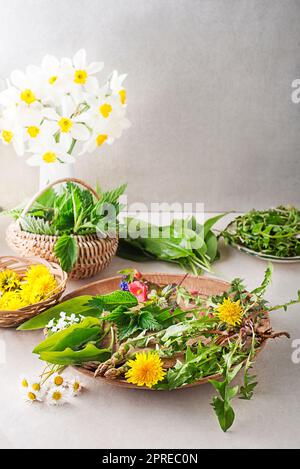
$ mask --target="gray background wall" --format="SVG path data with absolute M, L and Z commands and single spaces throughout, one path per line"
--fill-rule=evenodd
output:
M 97 177 L 105 187 L 124 181 L 129 183 L 129 199 L 150 202 L 165 201 L 204 202 L 207 210 L 243 210 L 289 202 L 300 205 L 299 175 L 300 171 L 300 106 L 291 102 L 291 82 L 300 76 L 300 1 L 294 0 L 0 0 L 0 77 L 6 77 L 12 69 L 25 67 L 29 63 L 39 63 L 45 52 L 60 56 L 71 55 L 79 48 L 85 47 L 91 60 L 104 60 L 107 75 L 114 68 L 128 73 L 127 85 L 131 128 L 113 147 L 104 146 L 100 153 L 82 159 L 76 166 L 76 174 L 94 183 Z M 30 168 L 7 147 L 0 146 L 0 205 L 11 205 L 31 194 L 38 185 L 37 170 Z

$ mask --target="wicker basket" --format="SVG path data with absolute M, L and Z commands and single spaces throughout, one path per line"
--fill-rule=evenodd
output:
M 67 275 L 58 264 L 48 262 L 44 260 L 35 258 L 23 258 L 4 256 L 6 257 L 0 257 L 0 271 L 7 269 L 15 271 L 19 276 L 23 277 L 30 266 L 33 265 L 40 264 L 45 265 L 54 276 L 57 282 L 57 287 L 51 292 L 51 296 L 41 302 L 21 308 L 21 309 L 13 311 L 0 311 L 0 327 L 16 327 L 24 322 L 56 304 L 65 290 L 67 281 Z
M 102 239 L 95 234 L 93 235 L 75 236 L 78 247 L 78 259 L 68 278 L 79 279 L 91 277 L 106 268 L 117 249 L 118 245 L 118 238 L 110 238 Z M 38 235 L 23 231 L 17 221 L 9 226 L 7 230 L 6 237 L 7 242 L 12 249 L 22 256 L 34 256 L 41 257 L 52 262 L 59 262 L 54 253 L 54 246 L 58 238 L 57 236 L 43 235 Z M 24 209 L 20 218 L 26 214 L 36 200 L 47 190 L 57 184 L 68 182 L 74 182 L 86 188 L 99 200 L 99 196 L 87 183 L 75 178 L 66 178 L 55 181 L 39 192 L 33 197 Z

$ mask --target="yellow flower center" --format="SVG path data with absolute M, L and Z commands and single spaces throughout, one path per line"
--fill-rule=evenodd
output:
M 27 395 L 29 400 L 33 401 L 36 400 L 36 396 L 33 392 L 29 392 Z
M 99 134 L 96 139 L 96 142 L 98 146 L 100 146 L 107 140 L 108 136 L 104 134 Z
M 61 386 L 62 385 L 64 381 L 62 377 L 60 376 L 56 376 L 54 380 L 54 384 L 57 386 Z
M 35 391 L 40 391 L 40 384 L 38 383 L 33 383 L 32 385 L 32 389 Z
M 61 400 L 62 397 L 62 393 L 60 391 L 56 391 L 52 393 L 52 396 L 53 400 L 57 401 Z
M 99 111 L 101 115 L 105 118 L 108 118 L 112 110 L 112 106 L 110 104 L 106 103 L 105 103 L 99 107 Z
M 36 101 L 36 98 L 34 93 L 29 89 L 26 89 L 22 91 L 20 95 L 21 100 L 22 100 L 29 105 Z
M 126 91 L 127 90 L 123 89 L 119 91 L 120 100 L 122 105 L 125 105 L 126 103 Z
M 10 143 L 13 137 L 13 132 L 12 132 L 8 130 L 2 130 L 1 134 L 3 139 L 6 143 Z
M 78 391 L 80 387 L 80 383 L 78 382 L 74 382 L 73 385 L 73 389 L 74 391 Z
M 74 82 L 77 84 L 81 84 L 81 85 L 85 84 L 87 79 L 88 75 L 86 71 L 87 70 L 76 70 L 74 76 Z
M 62 132 L 67 133 L 70 131 L 73 125 L 73 123 L 71 119 L 64 117 L 62 117 L 58 122 L 58 124 Z
M 45 154 L 44 152 L 43 158 L 44 162 L 49 163 L 53 163 L 57 161 L 57 157 L 55 153 L 53 152 L 46 152 Z
M 57 76 L 51 76 L 48 81 L 49 81 L 49 84 L 53 85 L 56 81 L 57 80 Z
M 28 387 L 28 381 L 25 379 L 23 379 L 21 383 L 22 387 L 26 387 L 24 388 Z
M 36 138 L 40 131 L 40 129 L 38 127 L 34 126 L 29 126 L 27 130 L 27 131 L 31 138 Z
M 235 326 L 241 324 L 243 315 L 243 310 L 240 304 L 240 300 L 234 302 L 229 298 L 225 298 L 222 303 L 217 306 L 216 311 L 217 309 L 219 319 L 223 322 L 227 323 L 228 325 Z

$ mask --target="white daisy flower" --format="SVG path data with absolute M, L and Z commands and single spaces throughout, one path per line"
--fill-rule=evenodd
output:
M 76 396 L 82 391 L 83 387 L 83 386 L 80 380 L 76 375 L 75 377 L 68 381 L 69 390 L 71 395 L 71 396 L 75 397 Z
M 23 397 L 25 401 L 30 403 L 43 401 L 45 394 L 45 390 L 41 382 L 39 377 L 35 378 L 27 379 L 26 377 L 22 377 L 20 381 L 20 384 Z
M 68 395 L 67 391 L 64 387 L 60 386 L 61 387 L 56 386 L 55 387 L 51 387 L 48 391 L 47 396 L 47 404 L 56 406 L 60 406 L 66 404 L 68 401 Z

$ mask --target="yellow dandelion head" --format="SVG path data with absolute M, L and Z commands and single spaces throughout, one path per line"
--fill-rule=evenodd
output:
M 125 376 L 128 382 L 135 384 L 139 386 L 146 386 L 150 388 L 152 387 L 164 378 L 166 372 L 163 369 L 163 364 L 157 352 L 140 352 L 142 353 L 137 353 L 134 360 L 130 360 L 126 363 L 130 368 Z
M 3 292 L 7 292 L 9 291 L 18 289 L 20 286 L 20 278 L 17 274 L 17 273 L 11 270 L 8 269 L 1 272 L 0 273 L 0 291 Z
M 218 312 L 218 316 L 221 321 L 224 322 L 229 325 L 234 326 L 240 325 L 242 321 L 243 313 L 243 309 L 240 304 L 240 300 L 239 300 L 235 302 L 233 301 L 229 298 L 225 298 L 222 303 L 217 306 L 216 311 Z
M 7 310 L 14 311 L 22 308 L 26 306 L 26 304 L 20 293 L 20 292 L 13 291 L 9 291 L 5 293 L 1 296 L 0 303 L 0 310 Z
M 51 275 L 48 269 L 45 265 L 39 264 L 35 265 L 33 265 L 29 267 L 26 274 L 25 279 L 27 282 L 36 280 L 37 279 L 41 276 L 46 274 Z

